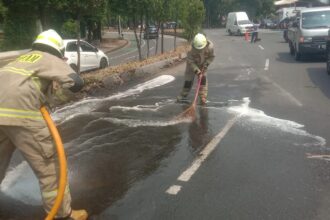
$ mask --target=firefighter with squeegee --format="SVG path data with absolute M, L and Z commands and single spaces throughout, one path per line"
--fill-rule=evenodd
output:
M 213 43 L 206 39 L 205 35 L 198 33 L 194 38 L 192 44 L 192 49 L 188 52 L 187 56 L 187 60 L 184 85 L 180 95 L 176 98 L 178 102 L 184 101 L 188 95 L 192 87 L 195 76 L 202 77 L 201 80 L 200 91 L 199 89 L 200 104 L 204 105 L 207 101 L 208 86 L 207 77 L 207 69 L 214 59 L 215 56 L 214 53 Z
M 49 213 L 56 199 L 59 175 L 58 159 L 56 153 L 56 149 L 49 130 L 40 111 L 41 107 L 47 105 L 54 105 L 66 102 L 71 97 L 83 87 L 84 82 L 63 60 L 63 51 L 64 47 L 62 38 L 53 30 L 49 30 L 41 33 L 34 42 L 31 51 L 21 56 L 12 62 L 0 69 L 0 184 L 3 180 L 13 152 L 17 148 L 31 167 L 39 181 L 43 204 L 45 211 Z M 69 186 L 67 185 L 62 202 L 55 218 L 56 219 L 86 220 L 89 214 L 84 210 L 72 210 Z

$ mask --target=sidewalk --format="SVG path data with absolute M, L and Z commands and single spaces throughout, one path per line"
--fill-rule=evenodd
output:
M 113 51 L 117 50 L 125 46 L 129 43 L 129 41 L 124 39 L 123 40 L 115 38 L 103 38 L 103 39 L 99 46 L 96 46 L 100 49 L 105 53 L 109 53 Z M 11 59 L 12 59 L 23 54 L 28 52 L 31 49 L 23 49 L 25 50 L 8 51 L 4 52 L 0 52 L 0 60 Z

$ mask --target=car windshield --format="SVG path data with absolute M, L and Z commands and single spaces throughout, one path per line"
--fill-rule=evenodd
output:
M 330 11 L 318 11 L 316 12 L 307 12 L 302 14 L 302 28 L 308 29 L 317 28 L 329 28 L 330 26 Z
M 252 24 L 249 20 L 240 20 L 242 21 L 238 21 L 238 23 L 239 25 Z

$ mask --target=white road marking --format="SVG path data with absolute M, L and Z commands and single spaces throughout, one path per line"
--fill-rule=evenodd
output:
M 217 146 L 236 122 L 238 119 L 242 114 L 238 115 L 237 115 L 228 121 L 224 128 L 210 141 L 199 155 L 193 162 L 190 167 L 183 172 L 178 178 L 177 180 L 184 182 L 188 182 L 191 178 L 197 171 L 200 167 L 201 165 L 209 156 L 216 148 Z M 176 195 L 181 189 L 182 187 L 175 185 L 173 185 L 165 192 L 172 195 Z
M 166 192 L 166 193 L 171 195 L 175 195 L 181 190 L 182 186 L 176 185 L 174 185 L 170 187 Z
M 268 59 L 266 59 L 265 67 L 264 70 L 268 71 L 269 70 L 270 60 Z
M 301 107 L 304 105 L 296 98 L 290 93 L 280 86 L 280 85 L 275 82 L 271 81 L 267 76 L 264 76 L 265 79 L 270 82 L 276 87 L 285 95 L 294 103 L 298 106 Z
M 264 46 L 263 48 L 260 44 L 259 47 L 261 50 L 264 50 Z

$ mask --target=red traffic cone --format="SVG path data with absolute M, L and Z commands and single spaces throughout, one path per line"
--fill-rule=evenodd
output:
M 245 34 L 245 40 L 248 41 L 249 41 L 249 36 L 247 31 Z

